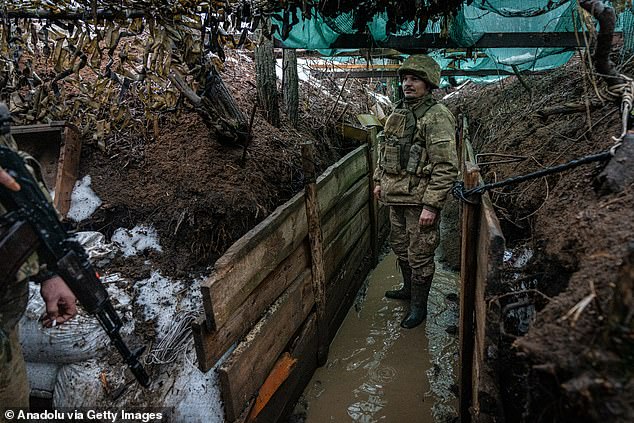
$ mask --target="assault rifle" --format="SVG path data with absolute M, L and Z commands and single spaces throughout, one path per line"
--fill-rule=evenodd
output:
M 122 322 L 112 304 L 106 291 L 82 246 L 66 231 L 59 219 L 57 213 L 43 193 L 19 154 L 7 147 L 0 145 L 0 167 L 9 173 L 22 187 L 19 191 L 13 192 L 0 185 L 0 202 L 9 211 L 0 218 L 0 284 L 2 279 L 14 277 L 21 264 L 36 250 L 41 261 L 46 263 L 48 269 L 63 278 L 80 303 L 87 312 L 95 316 L 119 352 L 139 383 L 146 388 L 150 385 L 149 377 L 139 360 L 144 348 L 132 353 L 120 335 Z M 8 110 L 0 105 L 0 135 L 8 133 Z

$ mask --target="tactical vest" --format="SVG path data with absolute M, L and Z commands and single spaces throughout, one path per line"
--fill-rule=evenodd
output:
M 400 174 L 403 169 L 408 173 L 413 174 L 419 173 L 416 170 L 421 168 L 424 163 L 421 163 L 422 155 L 425 146 L 418 142 L 414 143 L 414 137 L 416 133 L 418 120 L 423 117 L 428 110 L 436 104 L 436 100 L 423 103 L 413 110 L 403 107 L 403 102 L 399 102 L 396 108 L 388 118 L 384 128 L 384 147 L 380 165 L 383 170 L 389 174 Z

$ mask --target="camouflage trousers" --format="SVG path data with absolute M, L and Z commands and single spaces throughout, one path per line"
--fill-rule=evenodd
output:
M 22 408 L 27 409 L 29 406 L 29 390 L 25 362 L 23 358 L 19 340 L 17 326 L 7 334 L 9 343 L 10 353 L 10 357 L 7 357 L 7 351 L 0 352 L 0 423 L 6 422 L 4 413 L 6 408 Z
M 419 218 L 423 209 L 422 206 L 390 206 L 390 219 L 391 229 L 389 239 L 390 245 L 398 259 L 409 263 L 413 273 L 422 276 L 426 276 L 433 275 L 435 268 L 434 255 L 440 239 L 439 230 L 439 224 L 440 220 L 439 215 L 433 225 L 423 227 L 419 223 Z
M 24 312 L 28 298 L 28 283 L 24 280 L 16 280 L 0 287 L 0 334 L 0 423 L 5 423 L 4 408 L 29 408 L 29 390 L 25 364 L 20 346 L 18 334 L 18 322 Z

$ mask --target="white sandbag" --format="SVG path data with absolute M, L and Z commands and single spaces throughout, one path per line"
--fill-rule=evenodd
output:
M 53 406 L 59 408 L 94 408 L 99 405 L 98 399 L 105 397 L 105 390 L 100 378 L 102 370 L 102 365 L 95 360 L 89 360 L 84 362 L 69 364 L 62 366 L 58 373 L 53 398 Z
M 135 382 L 130 384 L 131 376 L 125 365 L 115 360 L 90 360 L 85 362 L 65 365 L 59 370 L 54 396 L 54 406 L 64 408 L 93 407 L 106 407 L 119 410 L 133 408 L 159 409 L 163 407 L 170 409 L 169 417 L 165 420 L 170 422 L 213 423 L 224 423 L 224 411 L 221 399 L 217 372 L 213 369 L 206 373 L 200 372 L 196 366 L 193 341 L 189 327 L 185 332 L 181 324 L 192 311 L 201 309 L 199 281 L 182 282 L 168 280 L 155 271 L 151 277 L 134 285 L 136 305 L 143 308 L 142 314 L 146 319 L 155 321 L 156 338 L 150 349 L 156 353 L 159 347 L 176 332 L 182 332 L 186 340 L 182 343 L 168 343 L 175 355 L 167 354 L 158 358 L 149 351 L 141 359 L 150 375 L 151 385 L 149 389 L 143 389 Z M 104 385 L 112 392 L 125 387 L 115 399 L 107 393 Z
M 35 397 L 48 399 L 52 398 L 60 365 L 52 363 L 46 363 L 28 362 L 27 360 L 26 365 L 27 373 L 30 389 L 30 395 Z
M 39 320 L 45 310 L 45 305 L 39 293 L 39 286 L 31 283 L 30 290 L 30 299 L 25 313 L 20 322 L 20 339 L 25 359 L 32 362 L 65 364 L 73 363 L 103 356 L 112 350 L 109 338 L 98 322 L 96 318 L 86 314 L 80 307 L 78 315 L 64 324 L 50 328 L 44 328 Z M 124 325 L 121 331 L 122 336 L 132 333 L 134 329 L 134 323 L 131 313 L 131 300 L 125 291 L 113 284 L 106 285 L 112 302 L 123 321 Z

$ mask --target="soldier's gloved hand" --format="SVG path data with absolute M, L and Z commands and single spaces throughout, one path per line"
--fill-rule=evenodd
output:
M 419 218 L 419 224 L 422 226 L 427 226 L 432 225 L 435 221 L 437 214 L 436 212 L 424 208 Z
M 42 322 L 45 327 L 50 327 L 63 323 L 67 321 L 77 314 L 76 297 L 68 287 L 61 277 L 56 276 L 41 283 L 40 293 L 46 304 L 46 314 L 42 317 Z
M 21 187 L 20 186 L 6 171 L 1 168 L 0 169 L 0 184 L 12 191 L 19 191 Z

